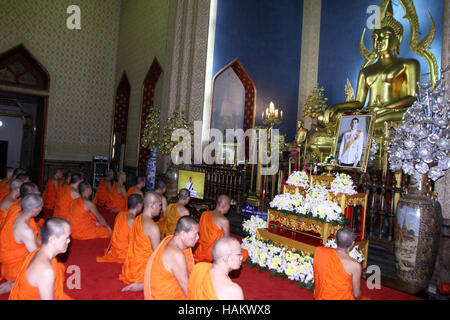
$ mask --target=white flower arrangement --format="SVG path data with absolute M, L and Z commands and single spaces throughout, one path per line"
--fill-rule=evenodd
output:
M 300 194 L 292 194 L 288 193 L 277 195 L 274 198 L 269 204 L 272 209 L 291 212 L 300 216 L 304 216 L 307 218 L 311 218 L 323 222 L 328 222 L 340 224 L 344 224 L 344 218 L 340 206 L 336 203 L 328 200 L 327 191 L 324 187 L 318 186 L 309 189 L 305 198 Z
M 351 195 L 356 194 L 357 192 L 353 182 L 350 176 L 344 173 L 336 173 L 336 177 L 333 181 L 331 185 L 330 191 L 337 195 L 339 193 Z
M 293 171 L 286 182 L 287 185 L 289 185 L 297 187 L 301 187 L 305 189 L 308 189 L 310 185 L 310 179 L 308 175 L 305 171 Z
M 349 253 L 350 257 L 357 261 L 358 263 L 362 263 L 364 260 L 364 256 L 360 253 L 358 249 L 359 245 L 355 245 Z M 335 239 L 333 238 L 334 239 L 329 239 L 325 245 L 325 247 L 337 248 L 337 244 Z
M 261 241 L 256 238 L 256 231 L 258 228 L 265 227 L 265 222 L 260 218 L 253 216 L 250 219 L 243 223 L 243 229 L 251 234 L 243 240 L 241 247 L 248 251 L 250 262 L 262 268 L 266 268 L 272 272 L 286 276 L 290 280 L 299 282 L 302 287 L 312 289 L 314 281 L 313 270 L 313 260 L 312 256 L 299 254 L 286 249 L 278 247 L 270 243 Z

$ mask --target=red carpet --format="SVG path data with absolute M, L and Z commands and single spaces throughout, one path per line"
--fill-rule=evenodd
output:
M 66 292 L 74 299 L 93 300 L 136 300 L 143 299 L 143 292 L 123 293 L 120 290 L 126 285 L 117 278 L 121 272 L 121 265 L 114 263 L 96 263 L 96 257 L 102 255 L 110 239 L 99 239 L 97 240 L 73 240 L 70 247 L 70 251 L 66 263 L 67 267 L 74 265 L 80 267 L 81 279 L 81 288 L 70 290 L 66 288 Z M 299 288 L 295 283 L 291 283 L 288 279 L 283 279 L 279 277 L 271 277 L 269 271 L 259 272 L 257 268 L 251 268 L 248 264 L 243 264 L 240 272 L 235 272 L 231 275 L 232 279 L 242 287 L 244 294 L 246 300 L 313 300 L 313 293 Z M 381 300 L 420 300 L 419 298 L 385 287 L 379 290 L 369 290 L 366 285 L 365 281 L 362 281 L 362 290 L 364 295 L 372 299 Z M 102 213 L 111 226 L 113 225 L 114 215 L 103 210 Z M 0 300 L 6 300 L 9 294 L 0 296 Z M 71 278 L 71 274 L 66 273 L 67 278 Z

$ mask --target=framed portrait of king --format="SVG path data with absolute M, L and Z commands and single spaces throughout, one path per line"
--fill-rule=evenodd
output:
M 354 113 L 352 114 L 341 114 L 338 119 L 332 154 L 336 160 L 338 169 L 351 171 L 366 172 L 375 125 L 375 114 L 369 113 Z

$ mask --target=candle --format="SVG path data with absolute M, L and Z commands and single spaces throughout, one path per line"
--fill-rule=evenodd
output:
M 275 118 L 278 118 L 278 109 L 276 109 L 275 112 Z
M 280 114 L 281 116 L 281 120 L 283 117 L 283 112 L 281 110 Z
M 262 112 L 262 119 L 264 119 L 264 112 Z
M 274 113 L 274 103 L 272 102 L 270 102 L 270 107 L 269 105 L 271 115 L 275 114 Z

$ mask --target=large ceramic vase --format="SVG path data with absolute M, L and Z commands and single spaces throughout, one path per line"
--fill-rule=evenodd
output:
M 157 161 L 157 157 L 158 147 L 155 147 L 152 151 L 150 156 L 147 162 L 146 171 L 146 189 L 149 190 L 154 190 L 155 188 L 156 173 Z
M 428 283 L 432 276 L 438 251 L 442 219 L 440 203 L 432 200 L 427 195 L 426 189 L 427 183 L 427 176 L 416 173 L 411 179 L 410 186 L 408 190 L 408 194 L 402 197 L 399 201 L 396 212 L 395 239 L 395 254 L 397 274 L 400 279 L 422 289 L 427 287 Z
M 178 159 L 172 159 L 170 156 L 169 161 L 170 164 L 166 172 L 165 177 L 166 185 L 167 183 L 167 188 L 166 195 L 169 199 L 177 197 L 178 191 L 178 170 L 179 170 L 178 166 L 173 163 L 172 160 L 174 160 L 176 164 Z

